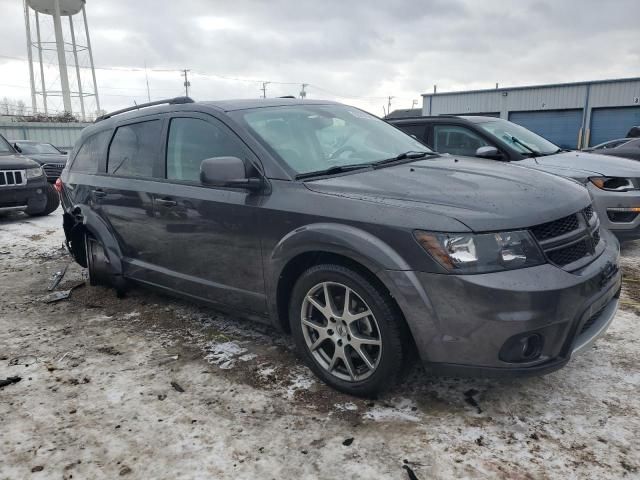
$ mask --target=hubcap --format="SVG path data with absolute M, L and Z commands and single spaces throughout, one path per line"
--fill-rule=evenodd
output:
M 306 344 L 318 364 L 332 375 L 346 381 L 359 381 L 365 379 L 374 373 L 380 361 L 382 350 L 382 343 L 378 324 L 370 308 L 356 292 L 343 284 L 332 282 L 324 282 L 316 285 L 309 290 L 302 303 L 301 315 L 302 329 Z

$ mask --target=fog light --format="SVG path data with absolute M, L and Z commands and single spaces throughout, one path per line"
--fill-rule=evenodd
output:
M 533 361 L 540 357 L 544 342 L 544 337 L 538 333 L 525 333 L 510 338 L 501 348 L 499 356 L 500 360 L 511 363 L 520 363 Z

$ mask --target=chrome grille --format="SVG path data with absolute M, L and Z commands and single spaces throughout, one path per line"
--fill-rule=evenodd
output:
M 576 213 L 551 222 L 532 227 L 531 230 L 550 262 L 560 267 L 570 266 L 577 268 L 595 258 L 597 248 L 600 242 L 599 220 L 591 205 L 590 206 Z M 583 260 L 581 264 L 575 263 Z
M 0 187 L 26 185 L 27 181 L 25 170 L 0 170 Z
M 44 171 L 47 178 L 58 178 L 61 174 L 66 164 L 62 163 L 58 164 L 51 163 L 49 164 L 43 164 L 42 167 Z

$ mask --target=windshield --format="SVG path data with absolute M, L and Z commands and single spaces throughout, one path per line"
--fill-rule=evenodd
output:
M 16 142 L 16 144 L 20 149 L 22 154 L 60 154 L 60 151 L 56 149 L 53 145 L 45 143 L 28 143 Z
M 519 125 L 505 120 L 496 120 L 477 124 L 479 127 L 491 135 L 503 141 L 522 154 L 528 155 L 534 152 L 543 155 L 547 155 L 556 153 L 561 150 L 558 146 L 550 142 L 542 137 Z
M 355 108 L 342 105 L 295 105 L 245 110 L 236 112 L 239 121 L 244 122 L 265 147 L 282 160 L 298 174 L 314 172 L 347 165 L 364 165 L 395 157 L 406 152 L 431 152 L 428 148 L 411 137 L 376 117 Z
M 14 153 L 14 151 L 9 143 L 1 136 L 0 137 L 0 154 L 13 153 Z

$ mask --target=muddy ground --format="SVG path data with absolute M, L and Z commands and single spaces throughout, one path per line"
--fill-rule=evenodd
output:
M 21 377 L 19 382 L 0 388 L 0 479 L 199 478 L 263 479 L 318 478 L 409 479 L 408 466 L 418 479 L 451 478 L 640 478 L 640 315 L 640 241 L 624 245 L 625 284 L 621 308 L 608 333 L 589 351 L 573 359 L 566 368 L 544 377 L 509 381 L 430 378 L 415 366 L 396 389 L 376 400 L 354 399 L 323 386 L 297 359 L 289 338 L 268 328 L 138 288 L 120 300 L 111 289 L 83 286 L 76 288 L 69 299 L 50 304 L 43 303 L 51 276 L 70 262 L 62 245 L 59 213 L 35 220 L 18 214 L 0 218 L 0 378 Z M 83 269 L 71 264 L 58 291 L 83 283 Z

